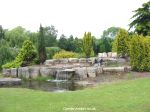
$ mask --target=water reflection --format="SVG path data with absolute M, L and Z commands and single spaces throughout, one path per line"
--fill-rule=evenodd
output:
M 29 80 L 31 81 L 22 81 L 21 85 L 4 85 L 0 87 L 16 88 L 25 88 L 37 90 L 47 91 L 56 92 L 71 91 L 79 90 L 85 88 L 82 86 L 80 86 L 76 84 L 72 81 L 33 81 Z

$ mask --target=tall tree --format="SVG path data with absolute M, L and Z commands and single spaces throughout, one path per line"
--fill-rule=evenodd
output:
M 102 39 L 103 38 L 109 38 L 114 39 L 117 34 L 118 33 L 120 28 L 118 27 L 112 27 L 108 28 L 108 29 L 103 31 Z
M 29 39 L 29 37 L 28 37 L 26 29 L 20 26 L 16 27 L 11 30 L 6 32 L 5 35 L 6 39 L 9 43 L 10 47 L 15 47 L 20 48 L 25 40 Z
M 141 34 L 145 36 L 148 35 L 150 35 L 150 1 L 148 1 L 148 2 L 143 4 L 142 7 L 143 8 L 139 8 L 133 12 L 135 12 L 135 13 L 132 18 L 132 19 L 135 18 L 129 25 L 130 26 L 129 30 L 133 27 L 136 29 L 134 31 L 138 33 L 139 34 Z
M 100 52 L 111 52 L 112 50 L 112 43 L 115 37 L 118 33 L 120 28 L 118 27 L 112 27 L 108 28 L 108 29 L 103 31 L 103 35 L 101 36 L 100 47 Z
M 45 61 L 46 59 L 46 53 L 45 44 L 45 40 L 44 33 L 42 25 L 40 25 L 39 33 L 38 40 L 38 50 L 39 60 L 42 65 Z
M 0 24 L 0 39 L 4 39 L 5 34 L 4 31 L 4 30 Z
M 100 39 L 95 39 L 97 38 L 93 36 L 93 46 L 94 54 L 97 55 L 100 51 Z
M 129 52 L 129 36 L 128 32 L 124 29 L 120 29 L 115 39 L 117 40 L 115 40 L 117 48 L 117 52 L 118 56 L 125 57 L 125 54 L 126 56 Z
M 57 46 L 57 37 L 58 29 L 57 31 L 53 25 L 50 26 L 44 27 L 43 28 L 45 40 L 45 45 L 46 47 L 50 47 Z
M 90 32 L 86 33 L 86 31 L 83 38 L 83 51 L 85 54 L 87 59 L 88 58 L 89 58 L 91 54 L 93 51 L 93 39 Z
M 67 39 L 65 35 L 63 33 L 60 37 L 58 44 L 58 48 L 59 47 L 62 49 L 67 50 Z

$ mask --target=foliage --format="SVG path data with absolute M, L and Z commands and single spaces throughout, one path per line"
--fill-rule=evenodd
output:
M 60 37 L 58 44 L 58 47 L 62 49 L 67 50 L 67 39 L 65 35 L 63 33 Z
M 83 51 L 85 54 L 87 59 L 88 58 L 89 58 L 91 54 L 93 51 L 93 39 L 90 32 L 89 31 L 86 35 L 86 31 L 83 38 Z
M 100 40 L 100 52 L 111 52 L 112 50 L 112 45 L 113 39 L 112 39 L 108 37 L 102 37 Z
M 115 37 L 119 31 L 120 28 L 118 27 L 112 27 L 108 28 L 108 29 L 103 31 L 103 35 L 102 35 L 99 43 L 100 45 L 100 50 L 98 51 L 103 52 L 111 52 L 112 51 L 112 47 L 113 41 Z
M 63 33 L 60 37 L 60 39 L 58 41 L 58 48 L 59 46 L 62 50 L 63 49 L 67 51 L 70 51 L 79 53 L 80 52 L 81 53 L 82 52 L 81 47 L 82 49 L 82 39 L 78 39 L 77 36 L 75 39 L 71 34 L 69 38 L 67 38 Z
M 136 33 L 141 34 L 145 36 L 148 35 L 150 35 L 150 1 L 148 1 L 148 2 L 143 4 L 142 7 L 143 8 L 139 8 L 133 12 L 135 12 L 135 13 L 132 18 L 136 18 L 129 24 L 130 28 L 130 30 L 133 26 L 135 28 L 135 32 L 138 32 Z
M 25 40 L 29 39 L 28 35 L 26 30 L 20 26 L 17 27 L 9 31 L 6 31 L 5 36 L 6 39 L 9 43 L 10 47 L 15 47 L 20 48 Z
M 77 58 L 78 56 L 78 54 L 73 52 L 65 51 L 61 51 L 57 53 L 52 57 L 55 59 L 68 58 Z
M 117 51 L 118 56 L 125 57 L 128 53 L 129 55 L 129 45 L 128 47 L 129 43 L 129 36 L 128 32 L 124 29 L 120 29 L 116 37 L 115 38 L 113 45 L 114 46 L 116 45 L 116 51 Z M 112 48 L 114 49 L 115 49 L 115 48 Z
M 45 42 L 44 31 L 42 25 L 40 25 L 40 29 L 38 39 L 38 54 L 40 63 L 43 64 L 45 62 L 46 58 L 46 53 Z
M 150 78 L 141 78 L 139 79 L 127 81 L 119 81 L 119 83 L 107 84 L 109 83 L 103 84 L 101 84 L 95 87 L 82 90 L 80 90 L 73 92 L 72 91 L 59 93 L 51 92 L 37 91 L 28 89 L 18 88 L 0 88 L 0 111 L 3 112 L 63 112 L 63 110 L 69 112 L 149 112 L 150 96 Z M 93 110 L 70 111 L 68 107 L 72 107 L 70 109 L 95 109 Z
M 38 45 L 38 34 L 39 36 L 38 32 L 28 32 L 28 37 L 29 35 L 30 40 L 34 45 L 34 47 L 35 45 L 37 49 Z
M 103 38 L 109 38 L 114 39 L 117 34 L 118 33 L 120 28 L 118 27 L 112 27 L 108 28 L 108 29 L 103 31 L 102 39 Z
M 52 24 L 51 26 L 43 27 L 43 29 L 45 40 L 45 46 L 48 47 L 57 46 L 57 34 L 58 32 Z
M 5 38 L 5 32 L 1 25 L 0 26 L 0 40 Z
M 95 39 L 97 38 L 93 37 L 93 50 L 95 55 L 97 55 L 100 51 L 100 39 Z
M 46 47 L 46 51 L 47 57 L 48 59 L 52 59 L 54 55 L 55 54 L 59 52 L 60 51 L 62 50 L 58 47 Z
M 19 53 L 15 59 L 15 60 L 6 64 L 1 67 L 5 68 L 17 68 L 21 66 L 25 66 L 30 64 L 36 56 L 36 52 L 34 47 L 31 41 L 27 40 L 23 43 L 23 45 L 20 51 L 19 52 Z
M 130 50 L 130 63 L 133 70 L 138 71 L 150 71 L 150 37 L 146 37 L 144 38 L 143 36 L 133 35 L 135 36 L 131 39 Z
M 15 59 L 16 54 L 14 52 L 8 45 L 6 41 L 2 39 L 1 41 L 0 39 L 0 70 L 2 66 L 2 65 L 13 60 L 14 59 Z

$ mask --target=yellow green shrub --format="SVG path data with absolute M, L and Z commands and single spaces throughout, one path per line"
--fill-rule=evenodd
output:
M 130 45 L 130 63 L 133 70 L 138 71 L 150 71 L 150 37 L 146 37 L 135 35 L 134 35 L 131 40 Z
M 57 53 L 53 56 L 53 59 L 57 59 L 66 58 L 77 58 L 78 56 L 78 54 L 73 52 L 65 51 L 61 51 Z

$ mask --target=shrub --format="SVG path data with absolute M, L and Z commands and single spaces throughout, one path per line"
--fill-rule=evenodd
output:
M 36 52 L 34 47 L 31 41 L 27 40 L 23 43 L 23 45 L 20 51 L 19 52 L 19 53 L 15 59 L 15 60 L 9 63 L 7 63 L 1 67 L 5 68 L 17 68 L 21 66 L 25 66 L 30 64 L 36 56 Z
M 77 58 L 78 56 L 78 54 L 73 52 L 65 51 L 61 51 L 57 53 L 53 56 L 54 59 L 67 58 Z
M 129 54 L 129 45 L 128 47 L 129 43 L 129 37 L 128 32 L 124 29 L 120 29 L 116 37 L 115 38 L 113 45 L 113 51 L 117 51 L 118 56 L 124 57 L 125 55 Z M 116 48 L 115 46 L 116 43 Z
M 130 49 L 130 63 L 133 70 L 138 71 L 150 71 L 150 37 L 146 37 L 135 35 L 134 35 L 131 40 Z
M 59 52 L 60 51 L 62 50 L 58 47 L 46 47 L 46 51 L 47 57 L 48 59 L 52 59 L 54 55 L 55 54 Z

